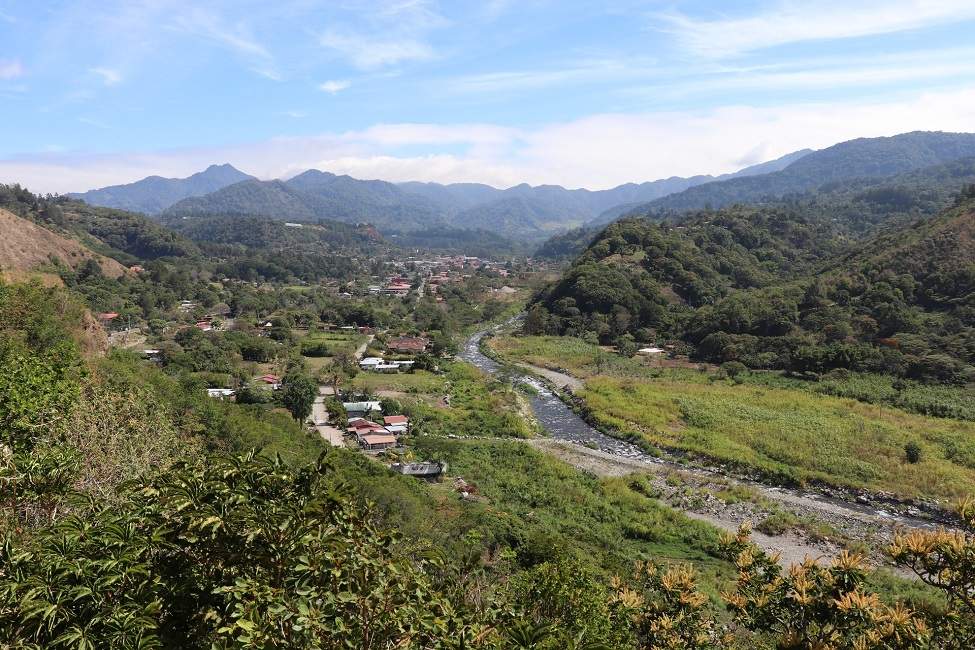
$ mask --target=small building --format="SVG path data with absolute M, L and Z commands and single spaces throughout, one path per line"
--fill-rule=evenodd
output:
M 358 442 L 361 447 L 366 450 L 383 450 L 395 446 L 397 442 L 396 436 L 391 434 L 367 433 L 358 436 Z
M 384 362 L 383 358 L 371 357 L 367 357 L 362 359 L 359 363 L 360 368 L 364 370 L 375 370 L 376 367 L 383 364 Z
M 637 351 L 637 355 L 648 356 L 654 356 L 666 353 L 664 349 L 657 347 L 645 347 L 647 348 L 642 348 Z
M 363 401 L 361 402 L 353 402 L 343 403 L 343 407 L 350 416 L 357 415 L 364 415 L 374 411 L 381 411 L 381 406 L 379 401 Z
M 162 350 L 158 349 L 143 349 L 142 352 L 143 358 L 152 361 L 157 362 L 161 360 Z
M 425 351 L 429 341 L 421 337 L 411 337 L 406 336 L 402 337 L 397 337 L 390 340 L 386 346 L 393 351 L 407 353 L 421 353 Z
M 212 398 L 220 399 L 222 401 L 231 398 L 235 395 L 235 391 L 233 389 L 225 388 L 208 388 L 206 391 L 208 396 Z

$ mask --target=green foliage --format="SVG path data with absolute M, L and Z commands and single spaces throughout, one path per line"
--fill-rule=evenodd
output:
M 912 464 L 916 464 L 920 462 L 922 457 L 922 450 L 919 444 L 914 441 L 910 441 L 905 445 L 904 450 L 906 460 Z
M 435 591 L 426 561 L 402 559 L 396 556 L 395 537 L 373 525 L 368 513 L 342 499 L 328 486 L 327 462 L 293 473 L 282 462 L 248 455 L 180 467 L 129 489 L 120 504 L 93 512 L 89 518 L 70 517 L 21 546 L 7 538 L 0 549 L 4 570 L 0 575 L 0 642 L 48 648 L 109 647 L 263 647 L 382 648 L 400 644 L 422 647 L 454 647 L 448 640 L 477 629 L 463 619 L 455 603 Z
M 307 374 L 297 371 L 292 371 L 283 377 L 280 398 L 282 404 L 289 410 L 296 421 L 302 422 L 310 415 L 315 397 L 318 392 L 317 384 Z

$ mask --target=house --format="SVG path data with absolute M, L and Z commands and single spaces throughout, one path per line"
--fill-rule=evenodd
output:
M 389 433 L 400 434 L 407 433 L 409 429 L 409 421 L 407 417 L 402 415 L 397 415 L 393 416 L 388 416 L 384 417 L 384 422 L 385 428 Z
M 225 388 L 210 388 L 205 390 L 209 397 L 219 399 L 222 401 L 235 395 L 235 391 L 233 389 Z
M 195 324 L 195 327 L 205 332 L 213 330 L 211 322 L 207 321 L 200 321 Z
M 396 352 L 413 353 L 420 353 L 425 351 L 428 344 L 428 340 L 421 337 L 413 337 L 405 336 L 391 339 L 387 345 L 389 349 Z
M 381 411 L 381 406 L 379 401 L 363 401 L 361 402 L 353 402 L 343 403 L 343 406 L 349 415 L 357 414 L 364 415 L 373 411 Z
M 359 363 L 360 368 L 364 370 L 375 370 L 376 367 L 383 364 L 384 360 L 381 358 L 371 357 L 367 357 L 362 359 Z
M 258 378 L 258 382 L 259 381 L 269 384 L 272 390 L 276 390 L 280 389 L 281 385 L 281 378 L 275 375 L 271 374 L 267 374 Z
M 400 369 L 399 363 L 395 362 L 385 363 L 377 364 L 373 369 L 378 372 L 385 373 L 398 373 Z
M 397 442 L 396 436 L 391 434 L 365 434 L 358 436 L 358 442 L 361 447 L 366 450 L 383 450 L 395 446 Z
M 142 352 L 144 358 L 148 360 L 157 362 L 161 360 L 162 350 L 158 349 L 143 349 Z

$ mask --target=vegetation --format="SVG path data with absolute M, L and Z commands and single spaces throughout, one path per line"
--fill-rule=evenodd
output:
M 963 201 L 936 218 L 878 236 L 852 253 L 844 253 L 845 241 L 832 222 L 804 218 L 801 212 L 776 208 L 736 208 L 694 216 L 676 226 L 627 219 L 609 226 L 560 280 L 539 294 L 524 323 L 529 334 L 549 333 L 580 336 L 592 331 L 604 342 L 615 342 L 628 333 L 639 342 L 687 341 L 698 358 L 712 362 L 739 361 L 751 367 L 822 373 L 837 368 L 961 385 L 975 375 L 970 312 L 973 206 Z

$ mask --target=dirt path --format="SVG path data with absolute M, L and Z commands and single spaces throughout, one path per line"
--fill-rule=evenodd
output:
M 369 345 L 374 339 L 374 335 L 368 335 L 368 339 L 355 350 L 354 355 L 356 361 L 360 360 L 367 349 Z

